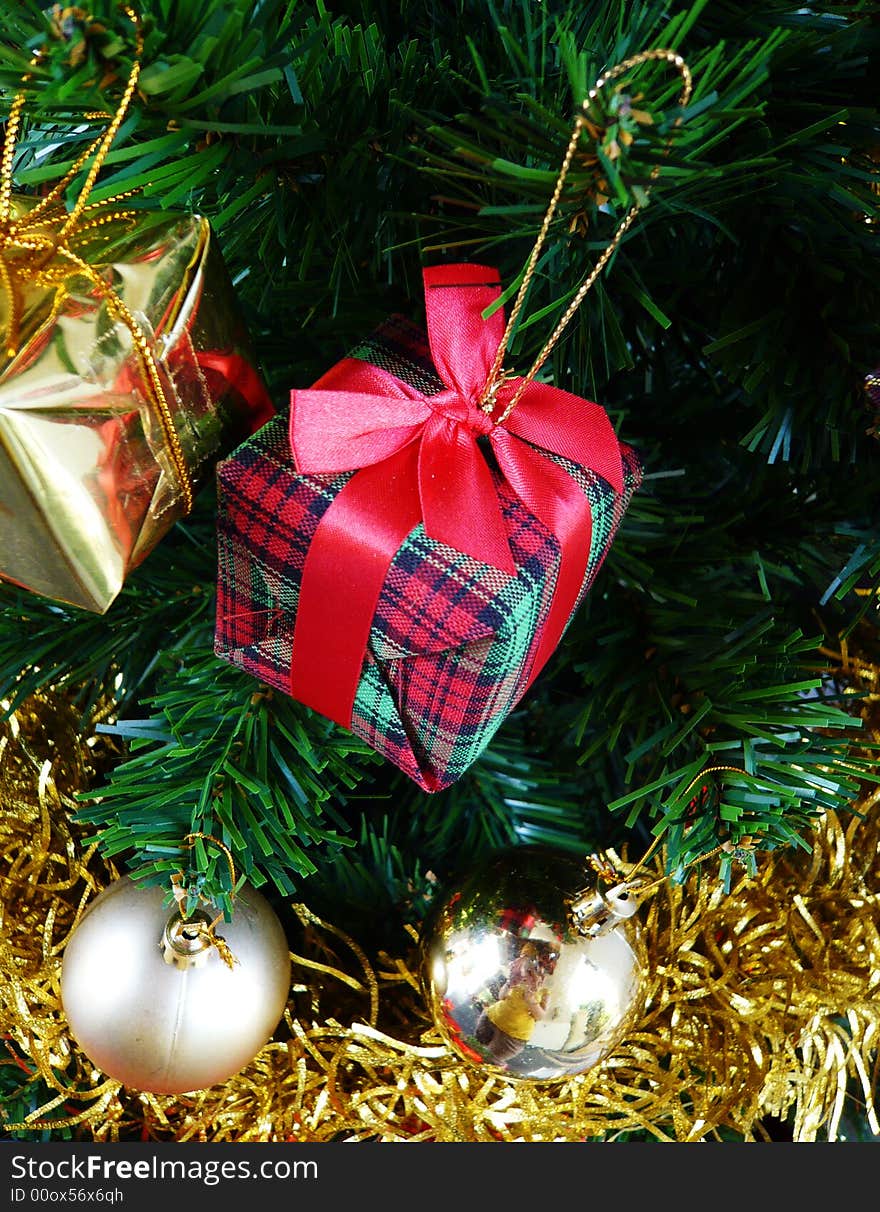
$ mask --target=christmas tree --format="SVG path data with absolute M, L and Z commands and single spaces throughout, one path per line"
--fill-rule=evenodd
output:
M 89 1082 L 78 1058 L 58 1054 L 64 1014 L 26 1000 L 56 974 L 62 947 L 21 958 L 19 937 L 9 928 L 2 1114 L 23 1135 L 154 1136 L 159 1139 L 723 1139 L 872 1137 L 876 1046 L 876 811 L 873 793 L 878 647 L 877 412 L 869 387 L 878 356 L 877 181 L 880 117 L 872 85 L 880 50 L 877 4 L 607 3 L 513 0 L 283 2 L 279 0 L 142 0 L 136 14 L 108 0 L 83 8 L 3 0 L 0 64 L 3 115 L 18 128 L 7 171 L 16 194 L 40 200 L 62 181 L 62 202 L 74 208 L 95 157 L 80 160 L 118 112 L 135 63 L 140 71 L 88 199 L 124 210 L 135 233 L 177 214 L 208 218 L 277 415 L 394 314 L 424 326 L 423 267 L 471 262 L 496 268 L 511 329 L 504 367 L 601 405 L 643 470 L 607 555 L 556 650 L 477 759 L 448 788 L 428 792 L 348 730 L 215 652 L 219 504 L 212 471 L 191 505 L 102 613 L 0 582 L 0 666 L 8 867 L 0 884 L 11 921 L 24 882 L 41 931 L 54 896 L 71 907 L 124 871 L 190 905 L 209 899 L 234 920 L 238 881 L 245 880 L 276 907 L 295 954 L 293 991 L 281 1029 L 242 1085 L 245 1111 L 222 1116 L 222 1087 L 170 1106 Z M 650 859 L 659 887 L 645 924 L 650 981 L 647 1014 L 616 1071 L 588 1072 L 617 1110 L 601 1113 L 572 1087 L 520 1087 L 507 1103 L 475 1102 L 481 1079 L 459 1081 L 456 1135 L 444 1136 L 452 1081 L 470 1071 L 432 1035 L 412 943 L 432 905 L 463 869 L 509 847 L 548 845 L 570 858 L 611 851 L 624 870 L 657 843 Z M 4 201 L 3 284 L 8 345 L 17 275 L 42 272 L 17 234 Z M 539 257 L 529 261 L 568 146 L 572 156 Z M 687 1084 L 723 1041 L 732 1051 L 696 1096 Z M 348 1075 L 332 1109 L 322 1111 L 330 1056 Z M 548 353 L 546 344 L 587 280 L 591 287 Z M 1 520 L 11 545 L 29 542 L 13 514 Z M 0 383 L 0 414 L 16 385 L 10 362 Z M 68 892 L 51 863 L 68 854 Z M 398 1101 L 371 1097 L 397 1081 Z

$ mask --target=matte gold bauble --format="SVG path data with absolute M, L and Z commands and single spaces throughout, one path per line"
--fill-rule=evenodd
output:
M 443 898 L 424 926 L 421 941 L 422 986 L 435 1022 L 454 1052 L 480 1069 L 512 1078 L 556 1080 L 583 1072 L 602 1061 L 638 1020 L 643 1008 L 646 959 L 635 903 L 623 888 L 603 893 L 587 873 L 583 861 L 546 847 L 519 847 L 498 854 L 465 877 L 458 888 Z
M 287 1002 L 291 970 L 288 943 L 280 921 L 265 898 L 247 885 L 234 898 L 232 919 L 216 926 L 233 960 L 231 968 L 205 931 L 219 911 L 210 906 L 203 907 L 185 921 L 166 903 L 162 887 L 143 887 L 126 877 L 107 887 L 88 908 L 65 948 L 61 977 L 62 1003 L 72 1035 L 89 1059 L 106 1074 L 137 1090 L 168 1094 L 182 1093 L 221 1083 L 247 1065 L 273 1034 Z

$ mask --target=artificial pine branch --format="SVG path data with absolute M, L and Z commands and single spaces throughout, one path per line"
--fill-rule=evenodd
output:
M 653 116 L 611 162 L 584 144 L 512 352 L 525 365 L 655 164 L 662 168 L 645 210 L 546 368 L 560 385 L 609 405 L 618 433 L 638 447 L 648 470 L 606 566 L 553 661 L 476 769 L 434 801 L 366 759 L 359 743 L 299 706 L 260 697 L 260 688 L 210 655 L 215 556 L 211 494 L 134 576 L 106 618 L 96 619 L 4 588 L 0 593 L 0 696 L 8 700 L 46 681 L 81 685 L 85 703 L 111 688 L 121 695 L 117 725 L 132 751 L 86 813 L 106 845 L 149 878 L 168 878 L 185 832 L 219 830 L 249 877 L 288 892 L 304 884 L 362 905 L 384 890 L 388 906 L 417 905 L 461 854 L 541 837 L 575 849 L 667 827 L 674 868 L 728 836 L 789 845 L 819 809 L 845 809 L 865 774 L 841 701 L 819 673 L 817 610 L 831 637 L 876 614 L 868 589 L 876 583 L 876 438 L 869 435 L 860 385 L 878 357 L 875 204 L 877 5 L 858 3 L 817 13 L 776 1 L 748 10 L 730 3 L 621 6 L 511 0 L 450 6 L 356 0 L 341 5 L 145 0 L 145 84 L 98 186 L 105 194 L 140 187 L 143 207 L 198 209 L 211 217 L 233 272 L 277 403 L 313 380 L 392 309 L 413 313 L 421 263 L 464 256 L 491 259 L 514 289 L 555 175 L 575 108 L 601 69 L 648 45 L 677 46 L 695 69 L 695 96 L 684 115 L 675 110 L 676 82 L 658 69 L 638 76 L 639 109 Z M 128 73 L 131 31 L 111 0 L 92 5 L 90 22 L 52 30 L 53 15 L 30 0 L 11 11 L 0 36 L 0 89 L 7 106 L 37 46 L 47 49 L 26 87 L 30 113 L 15 172 L 22 188 L 42 190 L 92 137 Z M 701 766 L 721 761 L 747 770 L 691 805 L 682 791 Z M 207 853 L 199 876 L 222 894 L 225 868 Z

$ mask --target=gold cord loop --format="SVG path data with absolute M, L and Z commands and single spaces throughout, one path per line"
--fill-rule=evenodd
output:
M 214 836 L 198 831 L 186 835 L 183 840 L 183 845 L 187 848 L 192 848 L 198 838 L 212 843 L 218 847 L 224 854 L 226 858 L 230 874 L 232 892 L 234 893 L 237 878 L 234 863 L 231 852 L 227 846 Z
M 640 873 L 661 843 L 662 835 L 657 835 L 640 859 L 625 873 L 619 870 L 610 859 L 601 854 L 591 854 L 588 859 L 588 864 L 602 882 L 609 884 L 617 882 L 619 888 L 629 895 L 635 895 L 641 903 L 652 892 L 671 877 L 664 875 L 649 881 Z M 704 768 L 691 780 L 680 795 L 685 797 L 706 775 L 717 772 L 732 772 L 748 777 L 747 772 L 736 766 L 716 764 Z M 725 841 L 708 852 L 693 859 L 684 866 L 687 870 L 722 853 L 733 854 L 737 848 L 729 841 Z M 595 898 L 594 888 L 585 888 L 569 899 L 569 909 L 576 919 L 579 912 Z M 740 850 L 751 850 L 751 839 L 746 839 L 741 843 Z
M 172 880 L 175 897 L 178 902 L 180 914 L 188 930 L 216 948 L 224 962 L 231 969 L 237 962 L 226 940 L 215 931 L 223 916 L 222 912 L 214 917 L 210 923 L 201 921 L 196 917 L 188 917 L 186 910 L 186 893 L 182 886 L 182 875 Z M 230 873 L 231 885 L 231 895 L 234 895 L 237 877 L 231 852 L 227 846 L 214 836 L 198 831 L 185 835 L 182 845 L 186 848 L 194 847 L 197 839 L 208 841 L 217 846 L 225 855 Z
M 499 380 L 503 377 L 502 366 L 512 332 L 522 309 L 542 249 L 557 208 L 582 131 L 587 122 L 585 112 L 577 115 L 552 196 L 527 263 L 526 268 L 483 392 L 480 406 L 491 415 L 494 409 Z M 521 380 L 501 415 L 495 420 L 495 424 L 503 424 L 523 395 L 528 385 L 541 369 L 585 297 L 608 262 L 640 210 L 640 204 L 633 205 L 618 226 L 608 245 L 580 287 L 528 372 Z M 683 107 L 688 103 L 692 90 L 692 74 L 684 59 L 675 50 L 655 49 L 642 52 L 622 61 L 599 78 L 583 103 L 583 111 L 587 110 L 605 85 L 636 66 L 649 61 L 663 61 L 674 67 L 683 79 L 678 104 Z M 659 164 L 651 171 L 651 182 L 655 180 L 661 170 Z
M 191 512 L 194 498 L 193 484 L 156 359 L 145 332 L 119 296 L 91 264 L 74 250 L 71 243 L 93 228 L 133 214 L 107 210 L 131 193 L 120 195 L 100 203 L 89 203 L 90 194 L 129 108 L 140 74 L 144 42 L 140 16 L 125 4 L 122 10 L 135 27 L 136 42 L 131 71 L 120 102 L 105 131 L 80 154 L 60 181 L 24 215 L 14 219 L 12 209 L 14 151 L 21 126 L 25 95 L 20 92 L 11 103 L 0 161 L 0 288 L 8 299 L 5 345 L 7 357 L 14 358 L 18 351 L 22 310 L 22 283 L 32 283 L 56 290 L 52 315 L 57 315 L 66 296 L 66 281 L 73 271 L 83 275 L 114 316 L 130 333 L 148 400 L 156 411 L 182 497 L 185 514 Z M 76 201 L 69 212 L 63 207 L 62 194 L 89 158 L 94 157 Z M 83 217 L 97 211 L 85 224 Z

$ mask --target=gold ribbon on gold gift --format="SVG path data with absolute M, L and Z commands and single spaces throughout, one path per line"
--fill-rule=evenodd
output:
M 7 358 L 14 359 L 18 352 L 25 286 L 36 286 L 54 295 L 50 320 L 57 316 L 66 298 L 71 275 L 83 275 L 114 316 L 129 330 L 147 394 L 156 411 L 180 487 L 185 513 L 191 512 L 193 501 L 192 481 L 150 342 L 132 312 L 99 273 L 77 250 L 77 246 L 98 228 L 120 220 L 127 214 L 112 208 L 127 195 L 120 195 L 100 203 L 89 204 L 90 193 L 127 112 L 139 78 L 143 48 L 143 35 L 139 15 L 126 5 L 123 10 L 135 26 L 136 46 L 132 67 L 123 95 L 105 131 L 78 157 L 61 181 L 31 209 L 20 213 L 13 205 L 13 161 L 25 100 L 23 93 L 14 99 L 7 122 L 0 169 L 0 285 L 5 296 L 5 341 Z M 93 155 L 92 163 L 73 207 L 68 211 L 61 200 L 65 189 Z

